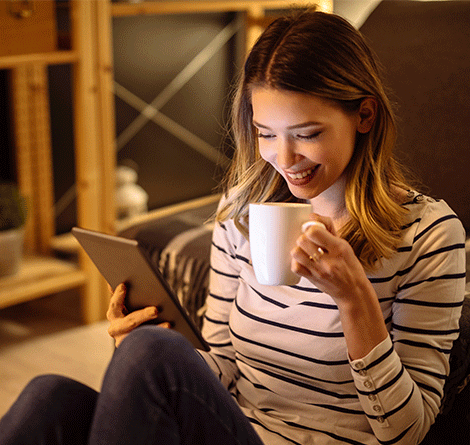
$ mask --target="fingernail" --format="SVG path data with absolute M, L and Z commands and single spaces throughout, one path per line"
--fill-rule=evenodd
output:
M 148 311 L 148 315 L 151 316 L 155 317 L 158 316 L 158 309 L 155 307 L 149 307 L 147 311 Z
M 302 231 L 303 233 L 307 231 L 309 227 L 314 226 L 316 226 L 326 229 L 326 226 L 322 223 L 318 221 L 307 221 L 309 222 L 305 222 L 302 226 Z

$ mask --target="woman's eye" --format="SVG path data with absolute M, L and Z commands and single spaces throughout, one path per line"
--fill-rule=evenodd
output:
M 275 137 L 275 136 L 271 134 L 267 134 L 258 132 L 257 137 L 258 135 L 258 138 L 266 139 L 270 139 Z
M 322 133 L 319 131 L 311 134 L 304 135 L 300 135 L 302 134 L 297 135 L 298 140 L 299 139 L 306 140 L 310 140 L 314 139 L 320 135 Z

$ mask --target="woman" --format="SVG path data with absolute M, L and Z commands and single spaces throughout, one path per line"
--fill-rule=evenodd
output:
M 117 347 L 99 394 L 76 382 L 52 376 L 38 378 L 29 385 L 0 424 L 0 443 L 66 443 L 115 444 L 125 443 L 244 444 L 417 444 L 422 440 L 438 413 L 453 340 L 457 337 L 465 280 L 464 229 L 448 205 L 411 191 L 393 157 L 395 127 L 392 109 L 382 86 L 375 58 L 359 33 L 338 16 L 306 11 L 275 21 L 260 38 L 247 59 L 234 104 L 232 119 L 237 151 L 226 185 L 226 194 L 219 207 L 213 237 L 211 280 L 203 331 L 212 351 L 196 353 L 179 335 L 167 329 L 135 326 L 158 316 L 154 307 L 126 315 L 124 304 L 125 286 L 119 286 L 112 296 L 108 316 Z M 310 201 L 314 219 L 323 222 L 326 228 L 311 226 L 298 240 L 292 255 L 292 269 L 303 278 L 296 286 L 262 286 L 255 280 L 249 253 L 248 203 L 266 201 Z

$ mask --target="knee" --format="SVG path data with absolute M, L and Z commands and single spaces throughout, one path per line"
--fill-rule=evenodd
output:
M 141 326 L 130 333 L 124 340 L 116 351 L 116 353 L 121 353 L 127 357 L 134 355 L 141 356 L 153 356 L 172 355 L 171 352 L 178 352 L 180 351 L 184 353 L 194 349 L 186 339 L 180 334 L 172 329 L 160 328 L 156 326 Z
M 156 369 L 163 365 L 180 364 L 186 362 L 191 356 L 196 355 L 192 346 L 183 336 L 175 331 L 154 326 L 141 326 L 130 333 L 124 340 L 116 350 L 112 362 L 112 368 L 116 367 L 120 369 L 120 375 L 127 374 L 129 378 L 135 377 L 139 374 L 147 369 Z
M 0 436 L 2 443 L 56 443 L 44 438 L 52 431 L 67 431 L 82 428 L 83 430 L 79 437 L 85 437 L 94 411 L 97 395 L 96 391 L 80 383 L 62 376 L 50 375 L 43 375 L 35 378 L 28 384 L 8 411 L 0 421 Z M 84 440 L 76 443 L 85 443 Z
M 64 406 L 71 404 L 76 406 L 78 404 L 92 406 L 94 405 L 97 393 L 92 389 L 76 381 L 66 377 L 58 375 L 42 375 L 32 379 L 22 392 L 20 398 L 25 399 L 25 404 L 29 401 L 34 402 L 34 406 L 42 405 L 43 406 L 48 405 L 59 410 Z
M 68 388 L 75 386 L 75 382 L 65 377 L 58 375 L 41 375 L 32 379 L 25 388 L 22 394 L 37 400 L 50 400 L 54 398 L 58 395 L 62 395 L 68 393 L 70 389 Z

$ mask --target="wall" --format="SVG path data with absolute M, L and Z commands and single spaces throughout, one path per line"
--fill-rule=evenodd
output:
M 197 14 L 187 15 L 117 18 L 113 19 L 115 80 L 120 86 L 148 104 L 160 95 L 198 54 L 234 19 L 234 14 Z M 139 167 L 139 183 L 148 192 L 150 209 L 209 194 L 218 185 L 221 169 L 213 161 L 200 154 L 178 138 L 179 132 L 172 134 L 150 120 L 127 142 L 122 142 L 123 133 L 141 114 L 120 97 L 116 98 L 116 116 L 118 152 L 118 161 L 133 160 Z M 161 113 L 217 150 L 224 144 L 224 129 L 230 89 L 236 67 L 234 39 L 230 39 L 229 44 L 223 47 L 168 99 L 160 109 Z

